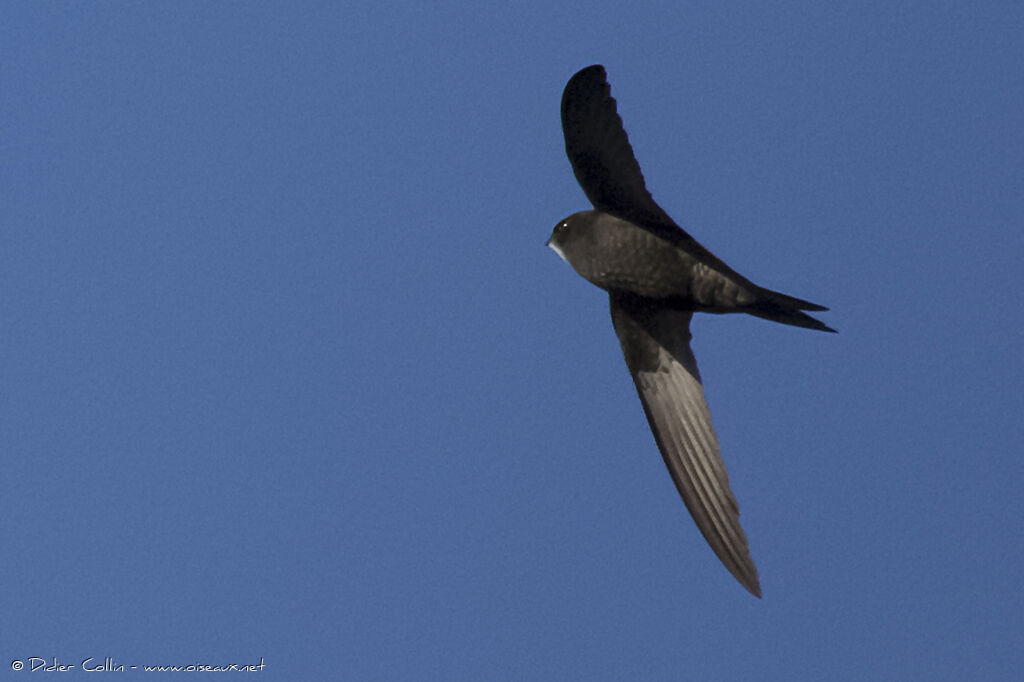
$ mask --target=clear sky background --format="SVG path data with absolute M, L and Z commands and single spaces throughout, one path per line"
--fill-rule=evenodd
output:
M 1024 669 L 1024 39 L 1021 2 L 807 3 L 654 2 L 6 3 L 0 11 L 0 522 L 0 652 L 4 671 L 32 656 L 77 666 L 89 656 L 126 665 L 266 663 L 261 679 L 446 680 L 1007 680 Z M 651 193 L 672 217 L 731 266 L 759 284 L 832 307 L 821 319 L 841 332 L 832 336 L 743 316 L 697 316 L 692 331 L 708 400 L 765 593 L 751 598 L 722 567 L 692 523 L 656 450 L 610 325 L 606 298 L 543 245 L 556 221 L 588 206 L 564 155 L 558 103 L 567 78 L 590 63 L 603 63 Z

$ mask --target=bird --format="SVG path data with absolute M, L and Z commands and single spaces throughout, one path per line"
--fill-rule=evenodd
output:
M 619 116 L 603 65 L 596 64 L 579 70 L 566 84 L 561 101 L 561 117 L 566 151 L 576 179 L 594 209 L 573 213 L 556 224 L 547 243 L 577 274 L 608 293 L 612 323 L 655 442 L 687 509 L 712 550 L 737 581 L 755 597 L 761 598 L 760 582 L 739 517 L 739 509 L 729 483 L 704 395 L 702 381 L 691 346 L 690 322 L 694 313 L 745 313 L 775 322 L 827 332 L 836 331 L 804 311 L 825 311 L 829 308 L 757 286 L 721 261 L 673 221 L 651 197 Z

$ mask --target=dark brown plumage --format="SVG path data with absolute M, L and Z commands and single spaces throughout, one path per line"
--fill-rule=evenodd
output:
M 567 153 L 578 181 L 594 208 L 566 217 L 555 226 L 548 244 L 584 278 L 609 292 L 612 321 L 655 440 L 679 492 L 702 534 L 725 566 L 749 592 L 761 596 L 757 572 L 750 554 L 705 402 L 699 373 L 690 345 L 689 322 L 694 312 L 728 313 L 740 312 L 791 325 L 832 332 L 831 328 L 802 311 L 825 311 L 825 307 L 759 287 L 735 272 L 674 223 L 649 194 L 620 119 L 602 66 L 596 65 L 581 70 L 569 80 L 562 97 L 562 121 Z

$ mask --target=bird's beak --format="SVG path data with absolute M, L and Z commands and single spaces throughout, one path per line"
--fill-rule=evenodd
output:
M 569 262 L 564 253 L 562 249 L 556 244 L 552 243 L 552 239 L 547 239 L 546 245 L 550 248 L 562 259 L 567 262 Z

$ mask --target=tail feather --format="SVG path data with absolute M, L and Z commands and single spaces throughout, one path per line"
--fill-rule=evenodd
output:
M 783 306 L 800 310 L 819 311 L 828 311 L 830 308 L 801 299 L 766 289 L 762 289 L 762 294 Z
M 749 314 L 780 323 L 827 332 L 836 333 L 836 330 L 803 312 L 803 310 L 820 311 L 827 311 L 828 308 L 807 301 L 768 290 L 762 290 L 763 298 L 750 306 L 747 310 Z

